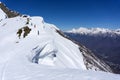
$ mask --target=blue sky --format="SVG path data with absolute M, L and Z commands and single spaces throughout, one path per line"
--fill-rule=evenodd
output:
M 120 0 L 0 0 L 3 2 L 7 5 L 10 9 L 15 10 L 23 14 L 28 14 L 32 16 L 42 16 L 46 22 L 55 24 L 57 26 L 61 29 L 64 30 L 72 29 L 73 28 L 86 27 L 90 28 L 91 27 L 100 27 L 109 28 L 113 29 L 120 28 Z

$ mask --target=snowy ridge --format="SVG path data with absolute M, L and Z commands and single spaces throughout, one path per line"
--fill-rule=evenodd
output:
M 59 67 L 75 68 L 79 68 L 86 69 L 84 64 L 82 54 L 77 54 L 80 53 L 77 45 L 76 45 L 70 41 L 64 38 L 57 33 L 56 34 L 56 29 L 53 25 L 49 24 L 43 22 L 43 18 L 39 17 L 32 17 L 26 18 L 18 17 L 14 18 L 3 20 L 1 23 L 1 27 L 2 25 L 0 32 L 2 32 L 2 34 L 0 36 L 2 38 L 1 42 L 3 42 L 0 44 L 6 44 L 7 46 L 7 43 L 17 45 L 15 44 L 22 45 L 27 44 L 27 45 L 23 47 L 26 47 L 30 54 L 28 55 L 33 54 L 33 55 L 35 54 L 38 56 L 39 56 L 38 62 L 47 65 L 52 64 L 47 62 L 51 62 L 55 64 L 52 65 L 55 65 Z M 59 58 L 54 61 L 55 56 L 52 55 L 55 55 Z M 24 48 L 18 48 L 19 50 L 24 51 Z M 31 31 L 28 31 L 28 34 L 25 32 L 27 28 L 29 30 Z M 17 49 L 14 50 L 17 51 L 13 53 L 18 53 L 18 52 Z M 33 56 L 32 55 L 31 60 L 34 57 L 37 58 L 34 56 Z M 7 36 L 9 37 L 7 38 L 5 37 L 4 39 L 4 36 Z M 6 26 L 8 30 L 6 32 Z M 21 54 L 23 53 L 25 56 L 25 54 L 23 51 Z M 74 50 L 69 50 L 72 48 Z M 7 41 L 8 38 L 9 40 L 11 41 Z M 4 48 L 3 46 L 5 45 L 2 45 L 3 49 Z M 69 46 L 70 47 L 65 47 L 65 46 Z M 41 52 L 39 51 L 42 48 Z M 31 50 L 33 50 L 32 53 L 31 52 Z M 28 44 L 31 43 L 32 41 L 32 44 Z M 13 50 L 15 47 L 14 45 Z M 44 46 L 44 48 L 43 49 L 42 47 Z M 41 55 L 38 55 L 36 54 L 40 54 Z M 8 22 L 7 23 L 7 24 L 4 23 Z M 78 59 L 75 58 L 78 57 Z M 28 25 L 27 23 L 28 21 Z M 11 27 L 12 25 L 12 29 Z M 8 49 L 10 49 L 9 47 Z M 73 53 L 74 51 L 74 55 Z M 42 57 L 42 61 L 41 59 Z M 15 23 L 17 24 L 14 24 Z M 66 44 L 67 43 L 69 44 Z
M 92 35 L 103 34 L 107 34 L 105 33 L 110 34 L 114 34 L 112 35 L 116 34 L 120 35 L 120 29 L 112 30 L 105 28 L 87 28 L 81 27 L 77 29 L 73 29 L 69 31 L 66 32 L 73 33 L 83 34 L 87 35 L 87 34 Z

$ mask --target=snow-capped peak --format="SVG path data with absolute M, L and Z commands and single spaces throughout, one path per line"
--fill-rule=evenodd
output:
M 111 33 L 120 34 L 119 29 L 113 30 L 112 30 L 105 28 L 89 28 L 81 27 L 77 29 L 73 29 L 69 31 L 66 31 L 72 33 L 85 34 L 100 34 Z

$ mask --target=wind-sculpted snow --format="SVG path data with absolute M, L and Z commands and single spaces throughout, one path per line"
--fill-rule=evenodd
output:
M 40 64 L 46 64 L 47 65 L 47 64 L 51 64 L 50 61 L 52 62 L 54 61 L 53 59 L 55 59 L 57 51 L 56 49 L 51 49 L 51 50 L 50 49 L 47 49 L 48 45 L 50 48 L 53 48 L 52 45 L 49 44 L 44 45 L 42 48 L 39 48 L 39 46 L 35 47 L 32 52 L 32 56 L 31 56 L 32 60 L 31 60 L 33 63 L 36 63 L 39 64 L 40 63 Z M 47 58 L 49 63 L 44 63 L 47 62 Z M 53 44 L 54 45 L 54 44 Z M 49 45 L 50 45 L 50 46 Z M 47 49 L 47 50 L 46 49 Z M 53 60 L 53 61 L 52 60 Z

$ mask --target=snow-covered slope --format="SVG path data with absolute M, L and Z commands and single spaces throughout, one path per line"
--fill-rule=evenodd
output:
M 3 18 L 4 19 L 7 17 L 5 13 L 0 9 L 0 22 Z
M 21 60 L 21 58 L 25 63 L 26 61 L 31 62 L 38 63 L 42 64 L 55 66 L 62 67 L 73 68 L 77 68 L 86 69 L 86 68 L 84 64 L 82 55 L 79 50 L 77 45 L 72 42 L 71 41 L 64 38 L 57 33 L 56 32 L 56 27 L 55 29 L 54 25 L 48 24 L 43 22 L 43 19 L 40 17 L 33 17 L 27 18 L 17 17 L 15 18 L 7 19 L 1 22 L 0 26 L 1 26 L 0 32 L 1 32 L 0 36 L 1 38 L 0 43 L 1 59 L 0 61 L 2 62 L 11 61 L 8 59 L 12 57 L 16 54 L 17 55 L 20 55 L 17 61 Z M 22 59 L 23 57 L 24 58 L 26 59 Z M 28 20 L 28 24 L 27 22 Z M 14 56 L 16 57 L 18 56 Z M 71 49 L 73 50 L 70 50 Z
M 120 30 L 119 29 L 113 30 L 102 28 L 87 28 L 81 27 L 77 29 L 73 29 L 69 31 L 66 32 L 73 33 L 81 34 L 90 35 L 102 35 L 108 33 L 106 34 L 116 35 L 114 34 L 120 35 Z
M 18 17 L 3 19 L 0 23 L 0 80 L 56 80 L 60 79 L 66 80 L 64 79 L 73 80 L 79 80 L 81 76 L 83 80 L 106 80 L 105 78 L 109 78 L 106 76 L 112 76 L 108 79 L 110 80 L 114 79 L 119 80 L 120 78 L 119 76 L 108 73 L 87 71 L 87 70 L 100 71 L 112 72 L 108 65 L 107 65 L 102 61 L 95 56 L 94 57 L 93 53 L 82 45 L 74 42 L 69 39 L 55 26 L 51 24 L 45 23 L 42 17 L 36 17 L 22 16 L 18 16 Z M 98 74 L 98 77 L 93 75 Z
M 7 66 L 9 67 L 5 67 L 8 69 L 4 69 L 5 72 L 3 74 L 1 80 L 120 80 L 120 75 L 108 73 L 102 72 L 89 71 L 85 70 L 73 69 L 63 69 L 57 68 L 46 66 L 41 65 L 37 66 L 35 64 L 23 65 L 22 68 L 18 66 L 19 67 L 14 67 L 14 66 L 18 65 L 16 64 L 11 67 Z

